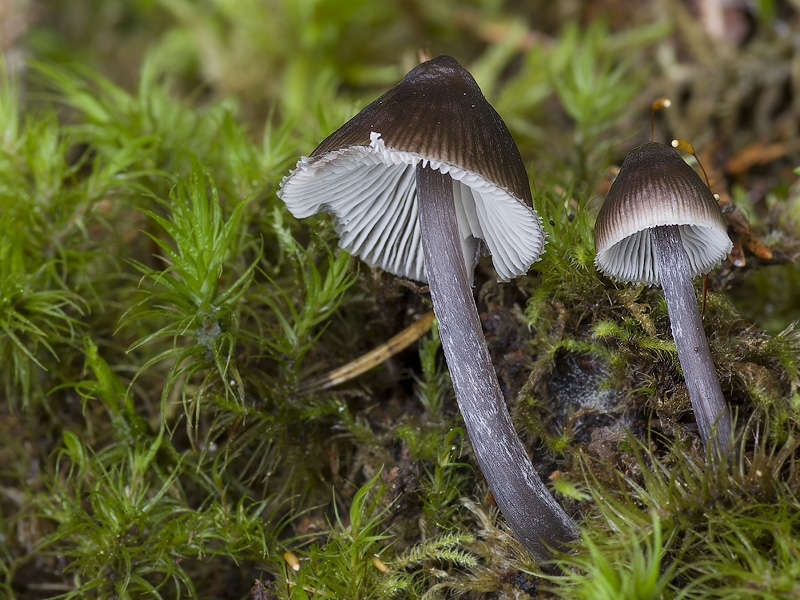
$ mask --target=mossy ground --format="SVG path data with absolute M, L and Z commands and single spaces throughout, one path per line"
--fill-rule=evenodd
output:
M 217 598 L 800 598 L 800 487 L 798 421 L 800 397 L 800 288 L 796 261 L 800 248 L 798 12 L 793 3 L 764 0 L 712 13 L 716 3 L 640 2 L 368 2 L 364 0 L 186 1 L 21 0 L 5 6 L 0 122 L 0 596 L 18 599 L 180 597 Z M 416 345 L 355 380 L 328 390 L 305 393 L 304 384 L 387 340 L 429 309 L 426 290 L 370 268 L 339 250 L 327 219 L 293 220 L 274 193 L 296 159 L 414 66 L 420 50 L 454 55 L 472 72 L 519 142 L 549 239 L 546 253 L 526 277 L 498 285 L 489 261 L 481 261 L 475 279 L 476 298 L 494 361 L 517 428 L 538 469 L 585 533 L 558 577 L 543 575 L 498 516 L 463 434 L 435 329 Z M 705 324 L 726 398 L 737 414 L 738 452 L 731 462 L 706 464 L 684 387 L 660 290 L 616 285 L 594 271 L 592 223 L 616 163 L 650 134 L 650 102 L 659 95 L 672 97 L 673 107 L 656 115 L 656 139 L 686 138 L 698 149 L 718 191 L 748 217 L 751 236 L 732 228 L 746 264 L 725 263 L 710 275 Z M 772 259 L 759 252 L 754 237 L 772 248 Z

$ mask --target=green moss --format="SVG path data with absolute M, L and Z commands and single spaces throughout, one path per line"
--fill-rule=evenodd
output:
M 748 147 L 752 128 L 706 112 L 723 105 L 728 116 L 775 115 L 775 131 L 760 131 L 761 139 L 779 139 L 796 121 L 777 96 L 729 89 L 742 65 L 759 65 L 771 74 L 769 90 L 782 90 L 794 56 L 782 40 L 778 12 L 761 7 L 749 44 L 697 57 L 693 40 L 706 39 L 678 16 L 656 23 L 638 9 L 597 21 L 557 3 L 300 1 L 192 2 L 51 2 L 20 40 L 32 62 L 0 80 L 0 373 L 4 401 L 0 423 L 0 595 L 21 600 L 50 597 L 247 597 L 257 578 L 265 597 L 436 598 L 616 597 L 791 598 L 798 594 L 797 418 L 800 407 L 800 344 L 790 302 L 797 269 L 750 257 L 744 270 L 726 264 L 712 275 L 704 323 L 725 392 L 740 421 L 739 453 L 730 464 L 706 464 L 693 424 L 660 290 L 616 285 L 594 270 L 593 220 L 608 168 L 645 132 L 652 97 L 675 91 L 676 109 L 664 118 L 680 137 L 730 140 L 731 153 Z M 547 251 L 527 276 L 501 286 L 483 261 L 475 277 L 479 310 L 514 421 L 537 467 L 585 532 L 561 577 L 547 580 L 507 529 L 489 496 L 463 432 L 436 331 L 378 368 L 340 387 L 309 393 L 303 384 L 393 336 L 429 307 L 424 289 L 369 268 L 336 247 L 336 232 L 326 217 L 295 221 L 274 193 L 298 158 L 415 64 L 420 48 L 456 55 L 472 72 L 519 142 L 548 239 Z M 798 184 L 774 163 L 738 174 L 734 198 L 752 218 L 751 229 L 789 262 L 797 250 Z M 300 571 L 291 570 L 282 556 L 289 549 L 300 558 Z M 661 82 L 678 80 L 686 87 L 664 91 Z
M 636 463 L 610 476 L 606 466 L 586 459 L 587 479 L 600 518 L 587 523 L 588 532 L 578 546 L 586 551 L 564 559 L 578 570 L 556 581 L 559 596 L 579 598 L 615 594 L 620 598 L 671 597 L 704 598 L 762 597 L 787 598 L 796 592 L 797 547 L 793 544 L 800 522 L 797 518 L 796 472 L 786 470 L 788 458 L 797 450 L 796 441 L 773 446 L 755 426 L 740 439 L 737 457 L 728 462 L 704 464 L 677 447 L 661 459 L 649 448 L 634 441 Z

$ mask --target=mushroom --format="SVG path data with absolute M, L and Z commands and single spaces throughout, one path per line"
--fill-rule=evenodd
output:
M 544 240 L 540 219 L 533 210 L 528 176 L 518 150 L 502 119 L 485 99 L 473 77 L 452 57 L 440 56 L 415 67 L 401 81 L 327 138 L 283 181 L 279 195 L 297 219 L 325 210 L 331 213 L 340 238 L 340 246 L 369 263 L 397 275 L 428 283 L 445 355 L 458 402 L 476 457 L 501 511 L 518 538 L 538 560 L 550 559 L 552 549 L 561 550 L 578 535 L 574 524 L 542 483 L 515 431 L 490 358 L 471 289 L 471 278 L 482 244 L 489 248 L 499 280 L 507 280 L 525 273 L 543 250 Z
M 711 192 L 698 175 L 671 147 L 655 142 L 648 142 L 636 148 L 627 156 L 598 214 L 595 226 L 596 267 L 612 278 L 624 282 L 642 282 L 648 285 L 662 285 L 676 348 L 703 443 L 707 446 L 713 434 L 717 450 L 727 449 L 732 428 L 730 413 L 723 396 L 702 325 L 692 281 L 695 276 L 706 273 L 723 260 L 732 247 L 719 206 Z

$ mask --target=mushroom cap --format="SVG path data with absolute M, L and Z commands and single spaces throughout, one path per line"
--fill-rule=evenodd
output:
M 529 181 L 521 156 L 504 122 L 483 96 L 475 80 L 455 59 L 444 55 L 416 66 L 393 88 L 378 98 L 326 139 L 307 157 L 302 157 L 290 175 L 284 179 L 278 194 L 297 219 L 325 211 L 331 213 L 343 248 L 371 264 L 398 275 L 427 283 L 417 211 L 416 166 L 420 163 L 451 176 L 461 245 L 470 277 L 480 252 L 479 239 L 489 248 L 499 280 L 507 280 L 525 273 L 542 251 L 545 242 L 540 219 L 533 209 Z
M 723 260 L 732 247 L 718 203 L 709 189 L 699 176 L 672 148 L 658 142 L 648 142 L 632 150 L 625 160 L 597 216 L 594 233 L 596 253 L 595 266 L 614 279 L 625 282 L 643 282 L 649 285 L 659 285 L 660 279 L 650 232 L 656 226 L 677 225 L 687 255 L 692 277 L 709 271 Z

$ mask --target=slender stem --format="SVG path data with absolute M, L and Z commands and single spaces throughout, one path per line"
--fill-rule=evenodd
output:
M 706 447 L 714 431 L 717 449 L 727 449 L 732 427 L 730 413 L 724 399 L 705 335 L 689 270 L 688 259 L 680 238 L 678 226 L 655 227 L 652 233 L 654 249 L 678 356 L 702 439 Z
M 498 505 L 512 530 L 531 554 L 539 560 L 552 559 L 552 550 L 565 550 L 565 543 L 575 539 L 577 532 L 575 525 L 549 492 L 537 474 L 514 428 L 492 364 L 468 279 L 464 259 L 459 241 L 451 178 L 427 167 L 417 166 L 417 189 L 419 204 L 419 215 L 426 270 L 443 347 L 460 410 L 477 460 Z

